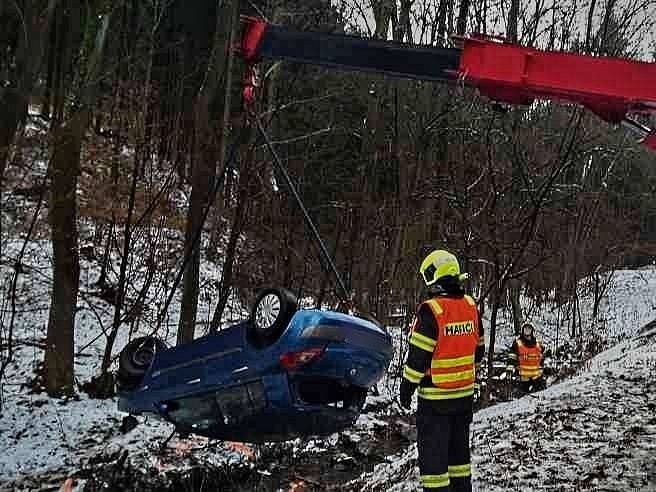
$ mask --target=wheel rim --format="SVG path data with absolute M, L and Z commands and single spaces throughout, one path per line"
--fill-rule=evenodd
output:
M 149 365 L 153 358 L 154 354 L 154 348 L 151 343 L 145 342 L 135 353 L 133 357 L 134 362 L 138 366 L 145 366 Z
M 264 329 L 268 329 L 274 324 L 280 313 L 281 309 L 281 302 L 278 296 L 272 293 L 264 296 L 258 304 L 255 315 L 257 326 Z

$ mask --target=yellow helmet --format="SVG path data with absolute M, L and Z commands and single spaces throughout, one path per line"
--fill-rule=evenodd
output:
M 535 334 L 535 329 L 534 324 L 529 321 L 527 321 L 522 324 L 521 330 L 521 334 L 528 336 L 534 336 Z M 530 335 L 528 334 L 530 331 Z
M 459 280 L 463 280 L 469 276 L 465 273 L 461 274 L 459 264 L 457 258 L 451 253 L 445 250 L 434 250 L 422 261 L 419 272 L 426 285 L 430 286 L 437 282 L 440 278 L 451 276 L 458 278 Z

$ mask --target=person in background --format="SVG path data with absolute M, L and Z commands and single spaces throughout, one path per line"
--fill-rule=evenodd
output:
M 477 366 L 481 363 L 485 350 L 482 325 L 477 307 L 473 299 L 465 293 L 462 282 L 468 275 L 461 273 L 457 257 L 445 250 L 434 250 L 422 261 L 419 272 L 427 288 L 427 299 L 420 304 L 411 329 L 408 354 L 400 388 L 400 403 L 405 408 L 410 408 L 412 396 L 417 389 L 418 405 L 416 417 L 419 466 L 421 483 L 424 491 L 471 492 L 471 469 L 470 462 L 469 429 L 473 413 L 473 400 Z
M 524 393 L 528 393 L 534 390 L 543 389 L 546 385 L 543 375 L 544 369 L 544 349 L 542 344 L 536 340 L 535 333 L 535 326 L 530 322 L 525 322 L 522 326 L 520 334 L 513 343 L 508 354 L 507 366 L 509 370 L 517 370 L 519 377 L 519 388 Z

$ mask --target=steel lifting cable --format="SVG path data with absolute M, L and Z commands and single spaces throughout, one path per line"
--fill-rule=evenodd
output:
M 251 113 L 251 119 L 255 124 L 260 135 L 272 156 L 277 169 L 282 176 L 304 217 L 306 224 L 319 248 L 320 252 L 337 282 L 339 289 L 337 295 L 343 303 L 350 305 L 349 292 L 333 261 L 292 180 L 278 154 L 259 117 Z M 236 161 L 237 151 L 249 133 L 250 127 L 246 121 L 239 136 L 232 144 L 226 162 L 220 175 L 216 180 L 208 196 L 208 202 L 203 212 L 201 222 L 192 239 L 191 245 L 185 252 L 182 264 L 175 278 L 164 306 L 159 314 L 156 326 L 152 333 L 159 331 L 164 317 L 168 310 L 187 266 L 199 244 L 205 222 L 219 190 L 223 184 L 227 173 L 233 170 Z
M 330 271 L 336 279 L 339 289 L 337 295 L 342 303 L 351 307 L 350 295 L 345 283 L 340 275 L 330 254 L 306 208 L 292 179 L 277 152 L 259 117 L 252 109 L 252 104 L 245 104 L 247 118 L 253 122 L 270 153 L 273 158 L 276 168 L 283 178 L 295 201 L 302 213 L 306 224 L 320 250 L 320 261 L 322 256 L 325 262 L 321 261 L 322 266 L 328 265 Z M 251 127 L 249 121 L 245 121 L 239 136 L 232 144 L 225 164 L 221 173 L 215 182 L 208 196 L 208 201 L 203 213 L 199 227 L 195 232 L 190 246 L 185 252 L 182 264 L 175 278 L 164 306 L 160 312 L 153 334 L 158 332 L 187 266 L 199 244 L 205 222 L 212 206 L 228 172 L 233 170 L 237 155 L 237 151 L 249 133 Z M 252 66 L 246 77 L 245 91 L 250 87 L 256 87 L 255 77 Z M 244 98 L 250 100 L 254 99 L 254 94 L 249 94 Z
M 349 306 L 350 300 L 349 292 L 334 263 L 321 237 L 290 176 L 276 151 L 274 146 L 258 115 L 253 115 L 252 117 L 259 133 L 273 158 L 276 168 L 282 176 L 289 190 L 294 198 L 304 217 L 305 222 L 319 248 L 320 252 L 336 280 L 340 290 L 337 294 L 341 301 Z
M 320 250 L 319 258 L 323 268 L 326 268 L 325 263 L 327 263 L 330 271 L 334 276 L 339 287 L 337 295 L 343 305 L 353 308 L 348 290 L 331 257 L 294 184 L 265 129 L 260 118 L 255 110 L 255 105 L 257 98 L 257 90 L 260 86 L 260 82 L 256 62 L 250 61 L 246 67 L 242 82 L 242 97 L 245 112 L 250 121 L 254 123 L 260 135 L 273 158 L 275 166 L 283 178 L 296 203 L 302 212 L 305 222 Z

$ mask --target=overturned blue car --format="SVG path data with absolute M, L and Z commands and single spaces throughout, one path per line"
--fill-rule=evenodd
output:
M 119 409 L 132 415 L 150 413 L 171 422 L 179 433 L 192 433 L 213 438 L 246 442 L 281 441 L 303 436 L 331 434 L 353 424 L 362 410 L 368 389 L 383 377 L 392 356 L 393 348 L 389 334 L 378 324 L 355 316 L 324 310 L 299 310 L 294 295 L 283 289 L 265 289 L 257 297 L 249 320 L 195 340 L 191 343 L 171 348 L 155 337 L 142 337 L 131 341 L 121 352 L 117 377 L 119 388 Z

